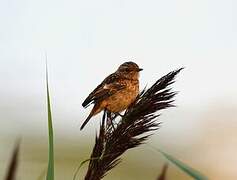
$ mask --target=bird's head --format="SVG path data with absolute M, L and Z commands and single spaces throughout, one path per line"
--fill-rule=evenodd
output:
M 118 72 L 126 78 L 131 79 L 136 79 L 134 80 L 138 79 L 139 75 L 139 72 L 143 70 L 144 69 L 139 68 L 139 67 L 136 63 L 129 61 L 131 62 L 126 62 L 120 65 L 117 71 Z

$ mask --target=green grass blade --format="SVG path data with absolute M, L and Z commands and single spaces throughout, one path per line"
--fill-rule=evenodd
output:
M 209 179 L 196 170 L 190 167 L 184 163 L 170 155 L 164 152 L 159 150 L 160 153 L 165 156 L 168 160 L 174 164 L 179 168 L 184 171 L 184 172 L 192 177 L 196 180 L 205 180 Z
M 78 167 L 77 168 L 74 174 L 73 179 L 74 180 L 76 180 L 77 176 L 79 172 L 79 171 L 83 165 L 91 160 L 92 159 L 87 159 L 83 161 L 82 161 Z
M 73 178 L 73 180 L 76 180 L 78 174 L 82 166 L 86 163 L 92 160 L 97 160 L 101 158 L 102 157 L 92 157 L 94 158 L 90 158 L 85 160 L 80 163 L 75 172 Z M 104 157 L 106 157 L 105 155 Z
M 47 97 L 47 102 L 48 120 L 48 138 L 49 143 L 48 158 L 48 168 L 47 173 L 46 180 L 54 180 L 54 140 L 52 120 L 51 106 L 50 101 L 50 97 L 48 81 L 48 76 L 47 61 L 46 63 L 46 79 Z

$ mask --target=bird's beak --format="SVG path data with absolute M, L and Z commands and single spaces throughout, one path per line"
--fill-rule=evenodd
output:
M 140 68 L 138 70 L 139 72 L 143 70 L 144 69 Z

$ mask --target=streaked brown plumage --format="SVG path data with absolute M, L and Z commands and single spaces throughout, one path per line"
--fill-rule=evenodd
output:
M 82 104 L 82 106 L 86 108 L 91 104 L 95 104 L 89 115 L 82 125 L 80 129 L 82 130 L 91 118 L 93 116 L 106 109 L 110 112 L 114 113 L 118 113 L 124 110 L 134 101 L 137 96 L 139 92 L 139 71 L 143 70 L 134 62 L 126 62 L 119 66 L 119 68 L 114 73 L 105 78 L 103 82 L 92 91 Z

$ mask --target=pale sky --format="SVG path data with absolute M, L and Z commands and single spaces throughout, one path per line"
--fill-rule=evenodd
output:
M 179 67 L 187 67 L 178 77 L 174 89 L 180 91 L 176 104 L 182 107 L 203 107 L 215 102 L 220 102 L 237 104 L 236 62 L 237 58 L 237 1 L 225 0 L 168 0 L 164 1 L 156 0 L 137 1 L 131 0 L 109 1 L 110 0 L 92 1 L 69 0 L 65 1 L 54 0 L 50 1 L 44 0 L 39 1 L 25 0 L 10 0 L 8 1 L 0 1 L 0 59 L 1 63 L 0 70 L 0 80 L 1 84 L 0 93 L 1 102 L 0 106 L 2 115 L 11 121 L 13 115 L 26 118 L 26 111 L 34 117 L 45 118 L 45 61 L 44 52 L 47 51 L 52 99 L 56 113 L 67 116 L 69 114 L 75 119 L 87 116 L 89 110 L 85 110 L 81 107 L 81 103 L 91 90 L 109 74 L 116 70 L 119 65 L 125 61 L 131 60 L 137 62 L 144 70 L 141 74 L 141 86 L 150 85 L 161 76 Z

